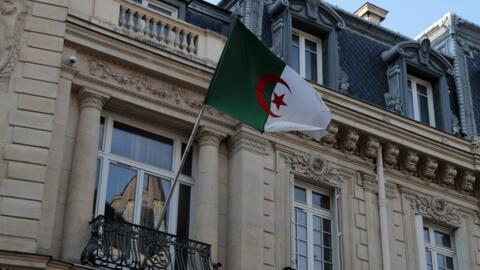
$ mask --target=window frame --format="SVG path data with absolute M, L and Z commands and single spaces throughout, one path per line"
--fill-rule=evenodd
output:
M 160 14 L 167 16 L 173 17 L 174 18 L 178 18 L 178 8 L 172 6 L 166 3 L 156 0 L 141 0 L 142 2 L 141 4 L 136 2 L 132 0 L 133 3 L 136 4 Z M 161 8 L 171 12 L 171 15 L 169 15 L 154 9 L 149 6 L 150 4 L 153 5 L 157 6 Z
M 152 127 L 148 125 L 114 113 L 105 113 L 101 114 L 105 121 L 102 142 L 102 147 L 97 150 L 97 158 L 100 162 L 100 170 L 98 173 L 98 180 L 96 188 L 97 195 L 95 202 L 94 217 L 105 214 L 105 203 L 107 191 L 110 164 L 116 164 L 127 167 L 137 172 L 137 177 L 134 213 L 132 223 L 140 225 L 141 216 L 142 196 L 136 196 L 143 191 L 144 178 L 146 174 L 152 175 L 170 181 L 170 189 L 172 186 L 173 180 L 177 169 L 180 164 L 181 156 L 182 144 L 187 142 L 186 138 L 160 128 Z M 172 169 L 168 170 L 150 165 L 111 153 L 111 148 L 114 122 L 118 122 L 173 140 L 172 159 Z M 171 202 L 168 209 L 168 216 L 167 233 L 176 234 L 178 214 L 179 198 L 179 188 L 175 188 Z M 194 183 L 194 175 L 196 164 L 196 148 L 192 148 L 192 176 L 180 174 L 179 183 L 185 185 L 192 187 Z
M 314 269 L 315 258 L 313 256 L 313 249 L 314 245 L 313 236 L 313 215 L 321 217 L 323 225 L 323 219 L 327 219 L 330 220 L 332 241 L 331 245 L 332 255 L 332 269 L 337 269 L 339 262 L 338 254 L 337 254 L 339 245 L 338 238 L 339 235 L 338 230 L 338 219 L 335 215 L 337 207 L 336 198 L 337 194 L 332 190 L 317 186 L 305 183 L 296 179 L 292 181 L 292 230 L 292 258 L 297 268 L 298 268 L 297 256 L 296 217 L 296 213 L 297 209 L 306 213 L 307 223 L 307 253 L 308 269 Z M 313 206 L 312 199 L 312 193 L 328 196 L 330 203 L 330 211 L 323 208 Z M 295 201 L 295 187 L 299 187 L 305 189 L 306 193 L 306 202 L 304 203 Z M 325 262 L 322 255 L 322 264 Z M 323 243 L 322 245 L 322 253 L 323 255 Z M 322 243 L 323 241 L 323 234 L 322 236 Z
M 455 270 L 459 269 L 458 268 L 457 255 L 455 240 L 454 235 L 454 230 L 448 229 L 444 227 L 434 224 L 427 222 L 423 224 L 423 229 L 427 228 L 429 234 L 430 242 L 427 242 L 423 235 L 422 235 L 425 248 L 425 257 L 427 250 L 431 252 L 433 270 L 438 270 L 437 253 L 445 256 L 452 257 L 453 261 L 453 266 Z M 449 235 L 450 239 L 451 248 L 444 247 L 436 244 L 434 235 L 435 231 L 437 231 Z M 428 269 L 427 264 L 427 259 L 426 262 L 425 269 Z
M 413 119 L 417 121 L 421 121 L 420 114 L 420 109 L 418 106 L 418 97 L 417 84 L 420 84 L 426 87 L 427 91 L 427 97 L 429 117 L 429 125 L 432 127 L 436 127 L 435 117 L 434 100 L 433 95 L 432 84 L 429 82 L 421 79 L 412 75 L 408 74 L 407 77 L 407 85 L 408 85 L 408 81 L 411 81 L 412 101 Z M 411 91 L 408 88 L 407 88 L 407 91 Z
M 323 57 L 322 50 L 323 52 L 322 43 L 322 39 L 295 28 L 293 28 L 291 37 L 290 38 L 293 47 L 293 35 L 297 35 L 299 38 L 299 61 L 300 59 L 299 65 L 300 71 L 299 75 L 303 78 L 305 78 L 305 68 L 306 70 L 305 61 L 305 39 L 315 43 L 317 46 L 317 53 L 316 51 L 317 57 L 317 81 L 311 81 L 319 84 L 323 84 Z

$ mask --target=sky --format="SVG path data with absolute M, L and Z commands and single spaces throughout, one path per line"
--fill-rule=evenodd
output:
M 480 25 L 480 0 L 369 0 L 369 2 L 389 11 L 389 13 L 386 18 L 382 23 L 384 27 L 412 38 L 414 38 L 435 22 L 442 18 L 443 15 L 450 11 L 455 13 L 465 19 Z M 327 0 L 328 3 L 338 6 L 343 9 L 351 12 L 355 11 L 368 0 L 332 0 Z M 219 2 L 218 0 L 206 0 L 215 4 Z

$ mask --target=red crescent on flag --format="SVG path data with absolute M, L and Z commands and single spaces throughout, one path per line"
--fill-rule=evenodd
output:
M 280 83 L 284 85 L 289 91 L 291 93 L 290 87 L 288 85 L 284 80 L 277 76 L 266 75 L 264 76 L 263 76 L 257 81 L 256 86 L 256 95 L 257 101 L 261 108 L 271 116 L 277 118 L 281 116 L 282 115 L 277 115 L 270 110 L 269 105 L 265 99 L 264 94 L 265 88 L 268 83 Z

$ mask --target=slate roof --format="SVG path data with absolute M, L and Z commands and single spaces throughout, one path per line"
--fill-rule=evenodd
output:
M 468 77 L 469 75 L 472 96 L 473 108 L 475 116 L 477 131 L 480 132 L 480 52 L 473 53 L 473 58 L 467 57 Z
M 384 94 L 389 90 L 386 72 L 387 66 L 381 58 L 381 53 L 391 48 L 383 43 L 376 41 L 369 37 L 359 34 L 348 29 L 339 32 L 338 38 L 339 48 L 339 59 L 341 68 L 347 73 L 350 83 L 350 87 L 348 94 L 369 103 L 385 108 L 385 103 Z

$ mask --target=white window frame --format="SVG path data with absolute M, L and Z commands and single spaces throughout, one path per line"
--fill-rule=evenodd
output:
M 434 127 L 436 126 L 435 119 L 435 112 L 434 107 L 433 92 L 431 83 L 413 76 L 412 75 L 408 75 L 408 80 L 412 81 L 411 82 L 412 98 L 412 104 L 414 116 L 414 120 L 420 121 L 420 109 L 418 106 L 418 99 L 417 84 L 421 84 L 427 88 L 427 96 L 430 125 L 430 126 Z
M 144 175 L 147 173 L 151 175 L 157 176 L 163 179 L 170 180 L 170 184 L 172 184 L 177 169 L 180 164 L 182 143 L 186 144 L 186 139 L 180 136 L 162 129 L 153 127 L 120 115 L 112 113 L 105 113 L 101 115 L 105 120 L 103 136 L 103 150 L 99 148 L 97 157 L 100 161 L 100 169 L 97 190 L 96 206 L 94 210 L 94 217 L 105 214 L 105 204 L 108 181 L 108 171 L 111 163 L 114 163 L 131 168 L 137 171 L 137 178 L 136 195 L 142 192 Z M 112 134 L 114 122 L 118 122 L 124 124 L 158 135 L 168 138 L 173 140 L 172 169 L 170 170 L 160 168 L 123 157 L 111 153 Z M 168 219 L 169 223 L 167 224 L 168 232 L 172 234 L 176 234 L 178 214 L 179 188 L 175 188 L 168 210 Z M 133 221 L 134 224 L 140 224 L 141 212 L 142 196 L 135 196 L 135 207 Z M 181 174 L 179 178 L 179 183 L 190 186 L 194 185 L 195 158 L 192 158 L 192 177 Z M 194 157 L 197 154 L 193 151 L 192 153 Z
M 299 66 L 300 64 L 300 74 L 304 79 L 306 73 L 305 68 L 306 70 L 305 63 L 305 40 L 307 39 L 317 44 L 317 82 L 315 82 L 319 84 L 323 84 L 323 70 L 322 47 L 322 40 L 319 38 L 307 33 L 297 29 L 293 29 L 291 39 L 293 39 L 293 35 L 297 35 L 299 38 L 299 49 L 300 53 L 299 57 L 300 61 Z
M 153 11 L 159 13 L 163 15 L 170 16 L 174 18 L 178 18 L 178 9 L 170 5 L 157 0 L 142 0 L 142 4 L 136 3 L 135 3 Z M 149 7 L 149 3 L 150 5 L 154 5 L 171 12 L 171 15 L 168 15 L 164 13 L 162 13 L 156 10 Z
M 313 215 L 319 216 L 323 219 L 324 218 L 331 220 L 332 254 L 332 269 L 340 269 L 338 249 L 339 245 L 338 219 L 335 215 L 337 211 L 337 193 L 322 187 L 315 186 L 304 182 L 300 180 L 294 179 L 291 183 L 292 217 L 292 252 L 292 262 L 297 268 L 296 255 L 296 209 L 300 209 L 307 213 L 307 247 L 308 269 L 314 269 L 313 246 Z M 330 210 L 326 210 L 318 207 L 314 207 L 312 203 L 312 192 L 313 192 L 330 197 Z M 295 187 L 305 188 L 306 192 L 306 204 L 295 201 L 294 192 Z
M 424 238 L 425 253 L 427 249 L 431 252 L 433 268 L 434 270 L 438 270 L 437 259 L 437 253 L 446 256 L 452 257 L 453 261 L 454 269 L 458 270 L 457 256 L 455 240 L 454 235 L 454 231 L 448 229 L 435 224 L 432 224 L 427 222 L 423 224 L 424 228 L 428 228 L 429 237 L 431 242 L 427 242 Z M 436 231 L 450 235 L 451 247 L 452 248 L 448 248 L 437 245 L 435 243 L 434 231 Z M 425 269 L 427 269 L 427 263 L 425 260 Z

